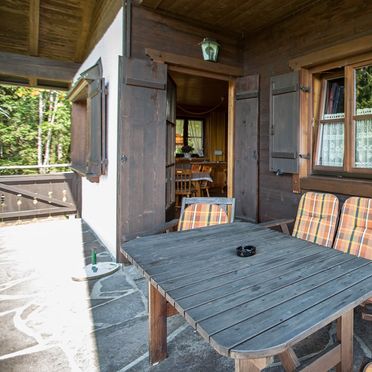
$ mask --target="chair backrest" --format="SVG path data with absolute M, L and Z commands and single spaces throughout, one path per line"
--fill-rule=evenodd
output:
M 343 206 L 334 246 L 335 249 L 372 260 L 372 199 L 356 197 L 351 197 L 346 200 Z
M 175 181 L 175 193 L 181 195 L 190 195 L 191 193 L 191 180 L 192 174 L 191 169 L 178 169 L 176 170 Z
M 235 198 L 183 198 L 181 212 L 178 227 L 178 231 L 188 230 L 190 229 L 214 225 L 220 224 L 231 223 L 234 221 L 235 205 Z
M 300 201 L 292 236 L 322 245 L 324 246 L 331 247 L 333 243 L 335 234 L 339 210 L 339 201 L 337 197 L 331 194 L 308 192 L 303 194 Z
M 211 174 L 213 167 L 209 165 L 203 165 L 201 169 L 201 172 L 206 173 L 207 173 Z

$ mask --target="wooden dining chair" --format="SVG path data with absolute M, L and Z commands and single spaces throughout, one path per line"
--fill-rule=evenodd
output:
M 188 197 L 192 196 L 194 191 L 193 191 L 191 179 L 192 175 L 192 173 L 191 169 L 176 169 L 175 182 L 176 207 L 180 208 L 181 204 L 181 201 L 183 197 Z
M 333 247 L 340 251 L 368 259 L 372 261 L 372 199 L 368 198 L 352 197 L 346 200 L 343 206 L 341 214 L 340 221 Z M 363 319 L 372 321 L 372 297 L 362 305 L 362 315 Z
M 235 206 L 235 198 L 214 197 L 210 198 L 205 198 L 194 197 L 190 198 L 182 198 L 182 204 L 180 218 L 167 224 L 168 230 L 176 226 L 178 231 L 182 231 L 209 226 L 234 222 Z
M 203 196 L 203 192 L 205 193 L 207 197 L 210 197 L 209 188 L 209 181 L 205 180 L 201 181 L 200 182 L 200 189 L 201 195 L 199 196 Z M 203 165 L 201 168 L 201 172 L 204 173 L 208 173 L 209 177 L 211 174 L 212 170 L 212 166 L 207 165 Z
M 337 225 L 339 209 L 339 201 L 337 197 L 331 194 L 311 192 L 306 192 L 301 196 L 293 231 L 291 236 L 328 247 L 332 247 Z M 271 221 L 260 224 L 262 226 L 269 227 L 280 226 L 285 233 L 289 233 L 287 224 L 293 222 L 293 220 L 283 220 Z

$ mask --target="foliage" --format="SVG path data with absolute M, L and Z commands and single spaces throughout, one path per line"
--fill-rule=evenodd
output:
M 372 66 L 367 66 L 369 67 L 364 67 L 356 70 L 356 109 L 364 109 L 368 108 L 372 109 Z
M 0 166 L 11 165 L 44 165 L 70 162 L 70 122 L 71 108 L 65 92 L 45 90 L 31 88 L 0 85 Z M 33 171 L 28 170 L 21 173 L 36 173 L 37 169 Z M 6 171 L 6 174 L 15 174 L 20 172 L 12 172 Z M 0 173 L 5 175 L 5 170 Z
M 195 149 L 192 146 L 188 145 L 183 145 L 181 149 L 183 153 L 189 153 L 193 151 Z

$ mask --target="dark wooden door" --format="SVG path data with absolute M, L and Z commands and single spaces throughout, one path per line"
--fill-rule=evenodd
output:
M 165 197 L 166 220 L 169 221 L 175 218 L 175 144 L 176 122 L 176 85 L 170 76 L 168 76 L 167 83 L 167 91 L 166 114 L 166 174 Z
M 245 218 L 255 222 L 257 221 L 258 207 L 258 116 L 259 118 L 258 110 L 259 104 L 258 100 L 259 82 L 259 75 L 251 75 L 236 79 L 235 114 L 234 141 L 234 196 L 236 199 L 236 216 Z
M 119 164 L 118 233 L 121 243 L 134 238 L 139 235 L 151 233 L 163 226 L 165 218 L 166 149 L 165 151 L 166 133 L 166 98 L 167 68 L 165 64 L 160 64 L 145 60 L 123 58 L 121 63 L 122 75 L 120 84 L 119 113 L 119 139 L 118 158 Z

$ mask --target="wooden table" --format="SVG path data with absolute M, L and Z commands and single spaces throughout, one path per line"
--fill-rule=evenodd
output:
M 353 354 L 353 309 L 372 295 L 372 262 L 288 236 L 253 224 L 239 222 L 232 224 L 139 238 L 125 244 L 122 252 L 143 274 L 149 281 L 149 346 L 150 362 L 155 363 L 165 358 L 167 353 L 166 334 L 167 306 L 172 305 L 203 338 L 221 354 L 235 359 L 236 371 L 259 371 L 266 366 L 267 358 L 275 355 L 279 356 L 286 371 L 298 370 L 299 363 L 292 346 L 334 320 L 338 320 L 337 334 L 338 342 L 327 352 L 302 371 L 325 371 L 337 365 L 337 371 L 352 372 Z M 257 253 L 254 257 L 241 258 L 236 256 L 235 247 L 242 245 L 256 245 Z

